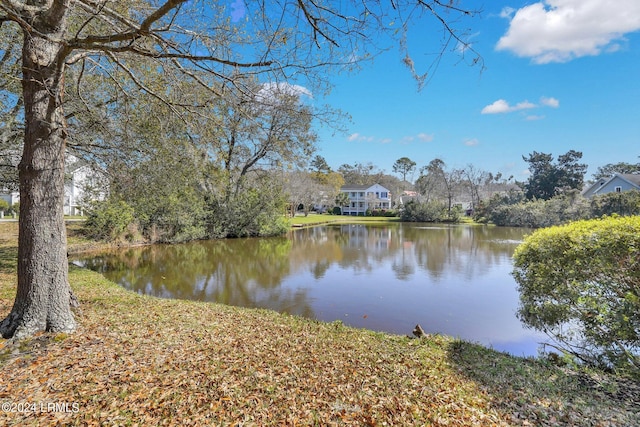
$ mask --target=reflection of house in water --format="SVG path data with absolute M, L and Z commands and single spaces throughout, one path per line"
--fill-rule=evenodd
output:
M 344 225 L 340 226 L 340 231 L 349 237 L 347 245 L 350 248 L 365 248 L 369 251 L 383 250 L 387 251 L 390 247 L 392 238 L 392 233 L 390 227 L 378 227 L 368 226 L 361 224 L 353 224 L 349 225 Z

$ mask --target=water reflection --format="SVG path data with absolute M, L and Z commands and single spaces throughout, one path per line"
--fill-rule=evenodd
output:
M 123 250 L 89 258 L 77 258 L 75 262 L 101 272 L 110 279 L 133 291 L 168 298 L 204 300 L 245 307 L 261 307 L 327 321 L 338 319 L 349 325 L 403 334 L 409 333 L 417 322 L 430 332 L 439 332 L 478 342 L 520 355 L 536 355 L 537 343 L 542 337 L 524 329 L 514 315 L 518 302 L 515 283 L 511 277 L 511 255 L 527 230 L 512 228 L 488 227 L 411 225 L 407 224 L 369 225 L 343 224 L 295 230 L 287 238 L 243 239 L 197 242 L 180 245 L 161 245 Z

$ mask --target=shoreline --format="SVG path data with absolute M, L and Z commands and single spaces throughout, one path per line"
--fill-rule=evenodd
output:
M 314 425 L 528 425 L 619 426 L 640 424 L 638 384 L 600 372 L 559 366 L 548 361 L 514 357 L 474 344 L 439 335 L 430 335 L 419 339 L 347 327 L 338 322 L 324 323 L 262 309 L 246 309 L 213 303 L 162 299 L 130 292 L 94 272 L 71 266 L 69 278 L 73 289 L 81 303 L 78 330 L 73 334 L 42 334 L 14 345 L 0 338 L 0 402 L 67 403 L 78 411 L 26 413 L 0 411 L 0 423 L 27 425 L 59 423 L 71 425 L 131 424 L 156 425 L 162 422 L 198 425 Z M 15 294 L 15 246 L 0 223 L 0 314 L 9 313 Z

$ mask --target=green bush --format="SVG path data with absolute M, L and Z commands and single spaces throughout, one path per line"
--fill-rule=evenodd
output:
M 121 237 L 127 229 L 135 220 L 133 208 L 123 201 L 109 199 L 105 201 L 92 202 L 88 210 L 88 216 L 84 225 L 85 233 L 90 237 L 103 240 L 115 240 Z
M 176 243 L 207 238 L 206 221 L 205 223 L 206 209 L 205 203 L 197 192 L 191 187 L 184 187 L 180 193 L 176 192 L 164 191 L 157 189 L 149 193 L 149 197 L 139 197 L 132 200 L 137 219 L 144 234 L 149 240 L 167 243 Z
M 208 212 L 208 221 L 209 237 L 214 238 L 271 236 L 284 234 L 289 228 L 288 220 L 283 216 L 285 201 L 281 194 L 265 192 L 260 189 L 245 189 L 233 198 L 225 198 L 215 199 L 211 201 Z
M 610 215 L 616 213 L 622 215 L 640 215 L 640 191 L 633 190 L 619 193 L 615 192 L 609 193 L 602 195 L 596 196 L 591 199 L 591 206 L 590 206 L 594 216 Z
M 475 220 L 479 222 L 490 222 L 496 225 L 503 226 L 529 227 L 536 228 L 562 224 L 572 221 L 594 218 L 613 214 L 626 215 L 640 215 L 640 191 L 628 191 L 620 193 L 610 193 L 587 199 L 575 191 L 571 191 L 546 200 L 539 199 L 525 200 L 521 193 L 513 192 L 494 196 L 480 206 L 475 215 Z
M 398 216 L 397 211 L 393 210 L 379 209 L 375 209 L 371 211 L 371 216 L 378 217 L 394 217 Z
M 0 199 L 0 211 L 5 212 L 3 213 L 8 213 L 9 209 L 10 211 L 10 206 L 8 202 L 6 200 L 2 199 Z
M 575 191 L 556 196 L 548 200 L 526 200 L 514 193 L 506 195 L 498 195 L 493 197 L 476 212 L 476 220 L 483 220 L 501 226 L 529 227 L 533 228 L 554 226 L 577 220 L 593 218 L 588 201 Z
M 411 222 L 455 222 L 459 221 L 460 213 L 459 209 L 448 210 L 445 204 L 437 202 L 422 202 L 410 201 L 405 205 L 400 217 L 402 221 Z
M 519 286 L 520 297 L 519 318 L 528 326 L 545 332 L 555 339 L 565 350 L 587 363 L 640 375 L 640 217 L 619 217 L 615 216 L 594 220 L 586 220 L 539 230 L 530 235 L 515 251 L 513 274 Z

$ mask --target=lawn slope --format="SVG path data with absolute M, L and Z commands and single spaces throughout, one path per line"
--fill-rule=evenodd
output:
M 15 344 L 0 338 L 0 425 L 320 425 L 458 425 L 462 426 L 525 425 L 619 426 L 640 425 L 640 395 L 636 384 L 597 372 L 577 372 L 542 361 L 512 357 L 476 345 L 437 335 L 416 339 L 349 328 L 337 323 L 322 323 L 262 310 L 243 309 L 208 303 L 157 299 L 128 292 L 97 274 L 71 266 L 70 283 L 82 305 L 77 315 L 80 327 L 76 334 L 44 334 Z M 15 293 L 15 269 L 16 243 L 15 225 L 0 224 L 0 317 L 9 313 Z

